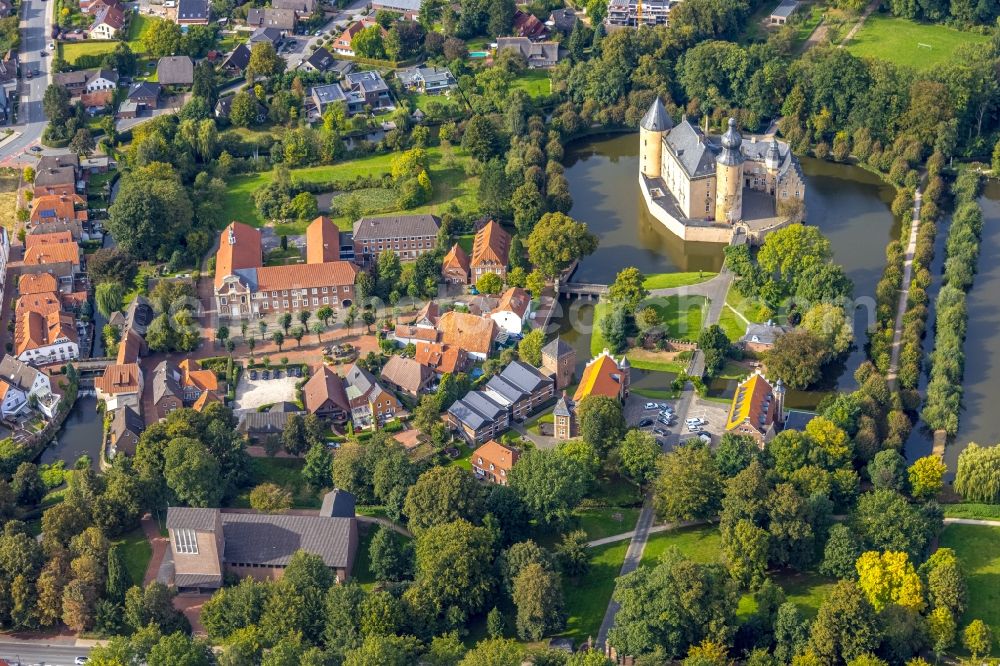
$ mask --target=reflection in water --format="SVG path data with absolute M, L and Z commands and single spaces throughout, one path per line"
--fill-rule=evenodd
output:
M 70 412 L 54 443 L 44 450 L 39 459 L 39 463 L 51 463 L 58 460 L 64 460 L 70 467 L 82 455 L 90 456 L 94 468 L 98 468 L 103 425 L 96 408 L 96 397 L 80 397 Z
M 994 259 L 1000 251 L 1000 181 L 992 180 L 987 183 L 980 203 L 984 219 L 979 265 L 973 288 L 967 298 L 968 314 L 967 336 L 964 344 L 965 364 L 963 387 L 964 391 L 959 433 L 945 450 L 945 460 L 951 473 L 955 471 L 959 454 L 970 441 L 989 446 L 1000 441 L 1000 410 L 996 409 L 1000 395 L 1000 365 L 997 361 L 997 351 L 1000 347 L 1000 267 Z M 923 429 L 913 434 L 907 444 L 907 458 L 913 459 L 930 453 L 932 446 L 930 433 Z M 936 281 L 940 279 L 940 270 L 934 273 Z

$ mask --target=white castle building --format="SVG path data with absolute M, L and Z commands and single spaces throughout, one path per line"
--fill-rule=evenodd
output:
M 772 137 L 743 139 L 733 118 L 729 119 L 727 132 L 720 136 L 708 135 L 684 118 L 676 127 L 658 97 L 640 122 L 640 187 L 650 213 L 670 230 L 685 240 L 729 243 L 736 234 L 747 234 L 747 240 L 758 243 L 766 233 L 790 223 L 792 215 L 780 212 L 798 207 L 780 205 L 804 201 L 805 181 L 798 162 L 787 144 Z

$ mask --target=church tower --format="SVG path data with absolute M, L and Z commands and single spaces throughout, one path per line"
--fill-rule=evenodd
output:
M 716 159 L 716 221 L 732 224 L 739 221 L 742 217 L 743 165 L 745 159 L 741 151 L 742 138 L 736 127 L 736 121 L 731 117 L 728 122 L 728 128 L 721 138 L 722 149 Z
M 661 166 L 662 144 L 665 133 L 671 129 L 673 125 L 671 119 L 659 97 L 657 96 L 640 122 L 640 173 L 650 178 L 657 178 L 661 176 Z

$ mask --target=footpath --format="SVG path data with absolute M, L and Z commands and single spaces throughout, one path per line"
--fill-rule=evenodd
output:
M 907 309 L 910 285 L 912 278 L 912 267 L 918 236 L 920 211 L 922 200 L 922 191 L 918 188 L 915 193 L 908 243 L 904 255 L 903 273 L 891 349 L 890 363 L 887 378 L 890 388 L 895 388 L 896 380 L 901 349 L 901 341 L 904 323 L 904 317 Z

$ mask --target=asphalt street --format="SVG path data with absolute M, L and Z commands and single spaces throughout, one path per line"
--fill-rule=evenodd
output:
M 33 666 L 37 664 L 47 666 L 73 666 L 76 657 L 89 655 L 90 648 L 79 647 L 66 645 L 50 645 L 37 641 L 6 641 L 0 643 L 0 658 L 6 659 L 9 663 L 15 666 Z
M 51 34 L 51 14 L 53 10 L 54 0 L 23 0 L 22 7 L 20 64 L 22 75 L 19 85 L 20 103 L 16 124 L 10 126 L 14 131 L 22 133 L 19 137 L 0 147 L 0 162 L 11 166 L 24 159 L 34 161 L 25 152 L 31 145 L 37 145 L 46 123 L 42 103 L 45 90 L 51 80 L 50 62 L 53 54 L 42 57 L 39 52 L 45 50 Z M 28 70 L 37 71 L 38 75 L 29 80 L 23 76 Z

